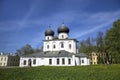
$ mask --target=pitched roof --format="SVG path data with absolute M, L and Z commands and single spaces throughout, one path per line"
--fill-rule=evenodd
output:
M 40 52 L 27 55 L 23 55 L 23 57 L 72 57 L 72 55 L 75 55 L 77 57 L 84 57 L 88 56 L 83 53 L 76 53 L 78 54 L 71 53 L 67 51 L 63 50 L 59 51 L 54 51 Z
M 48 51 L 46 52 L 40 52 L 27 55 L 24 55 L 24 57 L 72 57 L 73 53 L 70 53 L 66 51 Z
M 89 57 L 84 53 L 78 53 L 74 55 L 77 57 Z

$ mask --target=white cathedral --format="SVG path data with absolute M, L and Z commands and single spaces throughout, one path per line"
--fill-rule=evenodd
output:
M 87 55 L 83 53 L 79 53 L 77 47 L 77 42 L 79 42 L 75 39 L 71 38 L 69 38 L 69 31 L 70 31 L 68 27 L 63 23 L 58 29 L 58 37 L 54 36 L 54 32 L 50 27 L 49 29 L 45 31 L 45 40 L 43 40 L 43 52 L 40 52 L 27 55 L 21 56 L 20 57 L 20 61 L 19 65 L 20 67 L 35 66 L 73 66 L 86 65 L 90 65 L 90 63 L 89 59 Z

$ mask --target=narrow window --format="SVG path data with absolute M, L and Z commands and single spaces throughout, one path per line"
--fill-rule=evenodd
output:
M 84 60 L 82 60 L 82 63 L 84 63 Z
M 71 59 L 68 59 L 68 64 L 71 64 Z
M 55 44 L 54 46 L 53 44 L 53 48 L 56 48 Z
M 36 64 L 36 59 L 34 59 L 33 62 L 33 64 Z
M 61 42 L 61 48 L 64 48 L 64 44 L 65 43 Z
M 26 61 L 25 59 L 23 64 L 26 65 Z
M 6 58 L 4 58 L 4 61 L 6 61 Z
M 65 64 L 65 59 L 62 59 L 62 64 Z
M 62 36 L 62 40 L 64 38 L 63 34 Z
M 71 49 L 71 44 L 69 44 L 69 49 Z
M 47 45 L 47 49 L 49 49 L 49 45 Z
M 52 64 L 52 59 L 49 59 L 49 64 Z
M 59 64 L 59 59 L 57 59 L 57 64 Z

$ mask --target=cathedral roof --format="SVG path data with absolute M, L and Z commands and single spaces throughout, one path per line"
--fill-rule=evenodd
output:
M 24 56 L 28 57 L 72 57 L 73 53 L 70 53 L 66 51 L 62 50 L 63 51 L 53 51 L 41 52 L 36 53 L 27 55 Z
M 45 32 L 45 36 L 54 36 L 54 31 L 53 30 L 49 28 L 49 30 L 48 28 Z
M 77 57 L 87 57 L 87 55 L 83 53 L 78 53 L 76 54 L 68 52 L 64 50 L 60 50 L 62 51 L 54 51 L 40 52 L 36 53 L 27 55 L 24 55 L 24 57 L 72 57 L 72 55 L 75 55 Z
M 69 28 L 63 23 L 58 29 L 58 33 L 63 33 L 61 32 L 65 33 L 69 33 Z
M 74 55 L 77 57 L 86 57 L 88 56 L 84 53 L 78 53 Z

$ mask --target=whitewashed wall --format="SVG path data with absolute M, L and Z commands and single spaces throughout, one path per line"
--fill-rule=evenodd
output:
M 53 36 L 45 36 L 45 40 L 52 40 L 53 38 Z
M 79 57 L 75 57 L 75 63 L 76 65 L 80 65 L 80 58 Z
M 77 48 L 77 44 L 76 41 L 72 40 L 53 40 L 51 41 L 44 41 L 43 49 L 44 53 L 46 51 L 58 51 L 63 50 L 73 53 L 77 53 L 77 49 L 75 48 Z M 61 42 L 65 43 L 64 44 L 64 48 L 61 48 Z M 71 49 L 69 48 L 69 44 L 71 44 Z M 57 46 L 55 47 L 57 48 L 53 48 L 53 45 Z M 49 45 L 49 49 L 48 50 L 47 45 Z
M 59 33 L 58 36 L 59 39 L 64 39 L 68 38 L 68 34 L 66 33 Z
M 75 64 L 75 59 L 72 59 L 75 57 L 59 57 L 45 58 L 41 58 L 27 57 L 22 57 L 20 58 L 20 62 L 19 66 L 22 67 L 26 67 L 30 65 L 28 65 L 28 61 L 30 58 L 32 63 L 31 66 L 74 66 Z M 49 64 L 49 59 L 52 59 L 52 64 Z M 68 64 L 68 59 L 71 59 L 71 64 Z M 65 64 L 62 64 L 62 59 L 66 60 L 65 61 Z M 36 64 L 33 64 L 33 60 L 36 59 Z M 57 64 L 57 59 L 59 59 L 59 64 Z M 24 60 L 26 60 L 26 65 L 24 65 Z
M 89 65 L 90 63 L 88 58 L 86 57 L 82 57 L 81 59 L 80 57 L 81 65 Z M 84 60 L 84 63 L 82 63 L 82 60 Z
M 30 58 L 32 62 L 31 66 L 73 66 L 78 65 L 76 66 L 81 65 L 89 65 L 89 59 L 86 58 L 88 57 L 78 58 L 80 57 L 75 57 L 75 55 L 71 56 L 73 57 L 57 57 L 45 58 L 41 58 L 27 57 L 21 57 L 20 60 L 20 65 L 18 66 L 23 67 L 27 66 L 25 67 L 27 67 L 28 65 L 28 61 Z M 71 59 L 71 64 L 68 64 L 68 59 Z M 49 59 L 53 60 L 52 61 L 52 64 L 49 64 Z M 62 59 L 66 60 L 65 61 L 65 64 L 62 64 Z M 36 64 L 33 64 L 33 60 L 36 59 Z M 23 64 L 24 60 L 26 60 L 26 65 Z M 57 64 L 57 59 L 59 59 L 59 64 Z M 84 63 L 80 62 L 83 60 L 84 60 Z
M 40 59 L 39 58 L 31 57 L 20 57 L 20 61 L 19 65 L 20 67 L 24 67 L 27 66 L 25 67 L 30 66 L 28 64 L 28 60 L 31 59 L 31 65 L 34 66 L 38 66 L 40 64 L 39 61 Z M 36 64 L 33 64 L 33 60 L 35 59 L 36 60 Z M 24 60 L 26 60 L 26 65 L 24 65 Z

